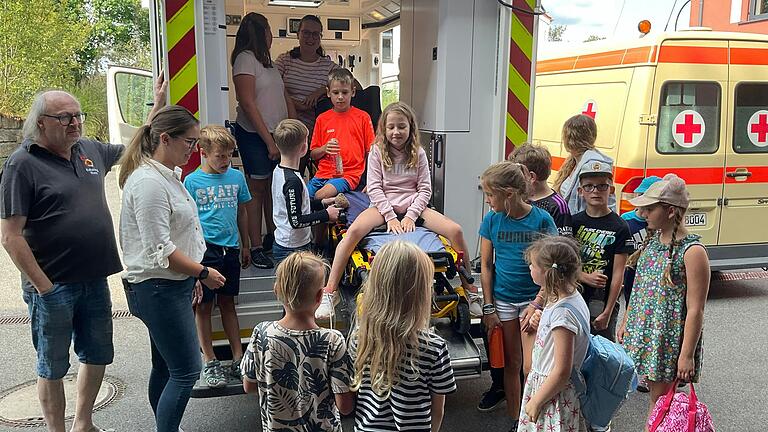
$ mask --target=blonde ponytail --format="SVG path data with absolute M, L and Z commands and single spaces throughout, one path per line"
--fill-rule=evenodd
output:
M 150 125 L 146 124 L 139 128 L 131 141 L 125 148 L 119 162 L 120 167 L 118 179 L 119 188 L 123 188 L 128 178 L 141 164 L 145 160 L 152 154 L 145 155 L 142 149 L 146 146 L 148 148 L 150 144 Z

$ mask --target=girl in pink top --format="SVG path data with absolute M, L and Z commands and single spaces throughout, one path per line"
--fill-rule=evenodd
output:
M 415 231 L 417 218 L 422 217 L 424 227 L 447 238 L 457 251 L 468 251 L 461 226 L 440 213 L 427 207 L 432 194 L 430 173 L 426 154 L 419 142 L 419 134 L 414 113 L 411 107 L 401 102 L 395 102 L 386 107 L 378 124 L 376 139 L 368 158 L 367 167 L 367 190 L 372 206 L 361 213 L 351 225 L 336 249 L 332 267 L 321 304 L 316 313 L 317 318 L 327 318 L 338 301 L 337 289 L 349 258 L 358 242 L 374 228 L 386 223 L 389 232 L 397 234 Z M 476 288 L 462 278 L 462 283 L 466 289 L 476 292 Z

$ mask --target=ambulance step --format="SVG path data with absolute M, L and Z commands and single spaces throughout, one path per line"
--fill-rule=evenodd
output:
M 453 370 L 455 379 L 465 379 L 478 377 L 482 373 L 482 369 L 483 360 L 481 351 L 471 335 L 467 334 L 462 335 L 455 331 L 449 323 L 444 323 L 440 322 L 435 324 L 434 328 L 436 333 L 446 340 L 446 344 L 451 358 L 451 363 Z

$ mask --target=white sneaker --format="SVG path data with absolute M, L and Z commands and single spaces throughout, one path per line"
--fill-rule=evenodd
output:
M 339 303 L 339 297 L 337 291 L 330 293 L 324 292 L 322 298 L 321 302 L 318 308 L 315 312 L 315 318 L 324 320 L 325 319 L 329 319 L 334 313 L 335 306 Z

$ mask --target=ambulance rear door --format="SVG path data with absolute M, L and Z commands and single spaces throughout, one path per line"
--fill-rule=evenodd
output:
M 768 218 L 768 61 L 768 42 L 730 41 L 730 58 L 728 91 L 732 100 L 728 115 L 730 124 L 726 132 L 728 136 L 726 150 L 725 180 L 722 213 L 719 234 L 719 245 L 741 245 L 757 243 L 768 243 L 768 230 L 764 229 L 763 224 Z
M 133 137 L 137 129 L 145 123 L 148 115 L 152 108 L 153 100 L 153 77 L 151 71 L 124 67 L 115 67 L 109 66 L 107 74 L 107 93 L 109 137 L 111 143 L 127 145 Z
M 650 134 L 656 138 L 650 140 L 647 148 L 646 175 L 663 176 L 668 173 L 675 173 L 686 181 L 691 197 L 690 207 L 684 222 L 690 231 L 702 236 L 702 241 L 709 245 L 717 244 L 720 223 L 726 136 L 721 131 L 721 125 L 727 124 L 727 105 L 728 67 L 727 62 L 728 48 L 727 41 L 713 40 L 665 40 L 659 48 L 658 63 L 654 83 L 654 94 L 651 112 L 657 115 L 656 124 L 651 127 Z

